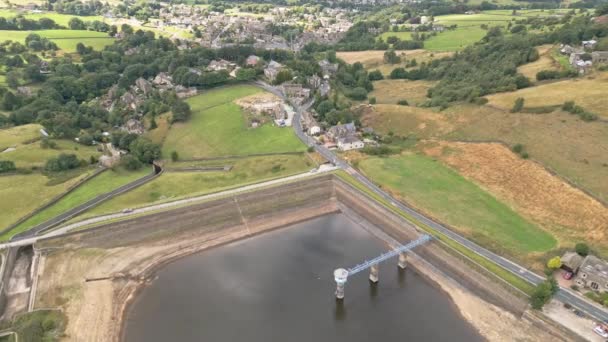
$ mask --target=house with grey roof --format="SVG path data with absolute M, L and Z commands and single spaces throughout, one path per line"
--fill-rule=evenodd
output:
M 575 281 L 578 286 L 587 288 L 597 292 L 608 292 L 608 263 L 592 255 L 588 255 L 582 263 Z

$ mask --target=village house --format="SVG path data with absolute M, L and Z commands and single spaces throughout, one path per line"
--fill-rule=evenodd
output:
M 592 255 L 588 255 L 581 264 L 576 280 L 576 285 L 587 288 L 597 292 L 608 292 L 608 263 Z
M 231 70 L 235 68 L 236 64 L 222 59 L 218 60 L 215 60 L 211 61 L 207 67 L 208 70 L 212 71 Z
M 270 81 L 274 81 L 276 78 L 278 74 L 284 67 L 283 65 L 273 60 L 268 65 L 264 70 L 264 74 Z
M 350 135 L 343 138 L 339 138 L 337 141 L 337 145 L 340 151 L 345 151 L 362 148 L 364 147 L 364 143 L 357 136 L 353 135 Z
M 336 125 L 331 127 L 327 132 L 327 137 L 332 140 L 336 141 L 337 139 L 356 134 L 356 128 L 355 124 L 351 122 L 352 123 L 342 124 Z
M 331 63 L 327 60 L 323 60 L 318 63 L 321 68 L 322 72 L 324 76 L 331 76 L 337 73 L 338 68 L 338 64 L 336 63 Z
M 178 98 L 184 98 L 193 96 L 197 94 L 197 89 L 194 87 L 186 87 L 179 85 L 175 87 L 175 91 Z
M 331 89 L 330 85 L 328 81 L 325 81 L 320 85 L 319 90 L 319 95 L 323 97 L 328 95 Z
M 153 88 L 151 83 L 143 78 L 139 77 L 141 78 L 136 79 L 134 87 L 134 90 L 143 93 L 144 95 L 148 95 L 152 92 Z
M 576 274 L 579 270 L 579 269 L 583 262 L 583 257 L 582 257 L 578 254 L 575 252 L 566 252 L 561 258 L 562 265 L 561 268 L 565 270 L 574 274 Z
M 311 89 L 305 88 L 300 84 L 292 83 L 284 83 L 281 87 L 284 95 L 289 98 L 293 101 L 299 104 L 301 103 L 310 97 Z
M 122 129 L 128 132 L 129 133 L 141 135 L 145 132 L 144 126 L 142 122 L 138 120 L 134 119 L 130 119 L 123 125 Z
M 172 78 L 168 73 L 164 72 L 160 72 L 152 81 L 154 85 L 161 86 L 172 86 L 173 84 L 172 82 Z
M 307 81 L 308 85 L 313 89 L 317 89 L 321 84 L 322 80 L 318 75 L 314 75 L 310 77 L 309 77 Z

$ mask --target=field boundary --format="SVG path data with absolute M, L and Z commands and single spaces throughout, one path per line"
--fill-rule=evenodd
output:
M 29 213 L 17 220 L 17 221 L 6 228 L 0 230 L 0 235 L 4 234 L 8 232 L 16 227 L 20 224 L 44 210 L 53 205 L 66 196 L 75 190 L 86 182 L 92 179 L 107 170 L 107 168 L 103 167 L 102 168 L 98 168 L 90 175 L 82 179 L 76 183 L 72 185 L 64 192 L 56 196 L 41 206 L 35 209 Z
M 300 151 L 294 151 L 290 152 L 282 152 L 260 153 L 240 155 L 233 155 L 213 157 L 196 158 L 188 159 L 181 159 L 177 162 L 186 162 L 209 161 L 219 160 L 236 159 L 244 159 L 256 157 L 272 156 L 289 155 L 302 155 L 306 152 Z

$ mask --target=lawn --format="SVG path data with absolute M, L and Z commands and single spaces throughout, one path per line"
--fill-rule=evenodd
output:
M 144 176 L 151 171 L 147 167 L 136 172 L 129 172 L 122 169 L 108 170 L 86 182 L 86 183 L 76 189 L 58 202 L 22 223 L 9 232 L 0 236 L 0 241 L 8 240 L 12 236 L 28 229 L 48 220 L 97 196 L 108 192 L 128 183 Z
M 0 176 L 0 187 L 2 195 L 2 199 L 0 202 L 0 229 L 6 228 L 17 220 L 61 193 L 65 192 L 70 186 L 74 184 L 80 179 L 84 178 L 88 173 L 82 174 L 60 183 L 50 182 L 49 178 L 39 173 L 34 173 L 26 175 L 12 175 Z
M 236 99 L 257 93 L 260 89 L 252 86 L 241 85 L 215 89 L 188 99 L 193 113 L 191 119 L 187 122 L 174 124 L 169 131 L 163 145 L 163 154 L 168 157 L 172 151 L 177 151 L 181 159 L 243 155 L 263 153 L 276 153 L 300 151 L 304 151 L 305 147 L 289 127 L 281 128 L 268 124 L 255 128 L 248 128 L 242 111 L 238 105 L 234 103 Z
M 103 16 L 81 16 L 66 14 L 62 14 L 54 12 L 34 13 L 27 11 L 24 12 L 16 10 L 6 9 L 0 9 L 0 17 L 8 18 L 17 16 L 18 15 L 22 15 L 26 18 L 32 20 L 38 20 L 42 18 L 47 18 L 52 20 L 59 25 L 67 27 L 69 22 L 71 18 L 77 17 L 85 22 L 97 20 L 104 21 Z
M 47 38 L 56 43 L 59 49 L 68 52 L 75 52 L 77 44 L 81 42 L 87 46 L 91 46 L 96 50 L 102 50 L 105 46 L 113 44 L 114 38 L 109 37 L 107 33 L 83 30 L 47 30 L 25 31 L 4 30 L 0 32 L 2 36 L 1 41 L 10 40 L 24 43 L 26 38 L 30 33 L 34 33 L 46 38 Z
M 245 158 L 241 159 L 198 162 L 184 162 L 172 163 L 169 167 L 188 167 L 194 165 L 233 165 L 232 170 L 227 172 L 220 171 L 216 172 L 166 172 L 154 180 L 129 192 L 108 201 L 84 214 L 82 218 L 115 212 L 128 208 L 144 206 L 156 203 L 172 201 L 177 199 L 210 193 L 271 179 L 284 177 L 290 175 L 307 171 L 316 166 L 306 155 L 276 155 L 270 156 Z
M 371 178 L 401 198 L 417 207 L 422 209 L 438 219 L 486 246 L 515 255 L 522 253 L 542 252 L 552 249 L 556 244 L 556 240 L 550 235 L 524 219 L 506 205 L 498 201 L 494 197 L 449 168 L 427 157 L 415 154 L 389 158 L 371 158 L 360 161 L 359 167 Z

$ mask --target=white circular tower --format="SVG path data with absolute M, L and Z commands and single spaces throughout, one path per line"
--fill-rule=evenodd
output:
M 343 299 L 344 297 L 344 287 L 348 277 L 348 272 L 347 270 L 343 268 L 339 268 L 334 271 L 334 278 L 336 282 L 337 286 L 335 294 L 337 299 Z

